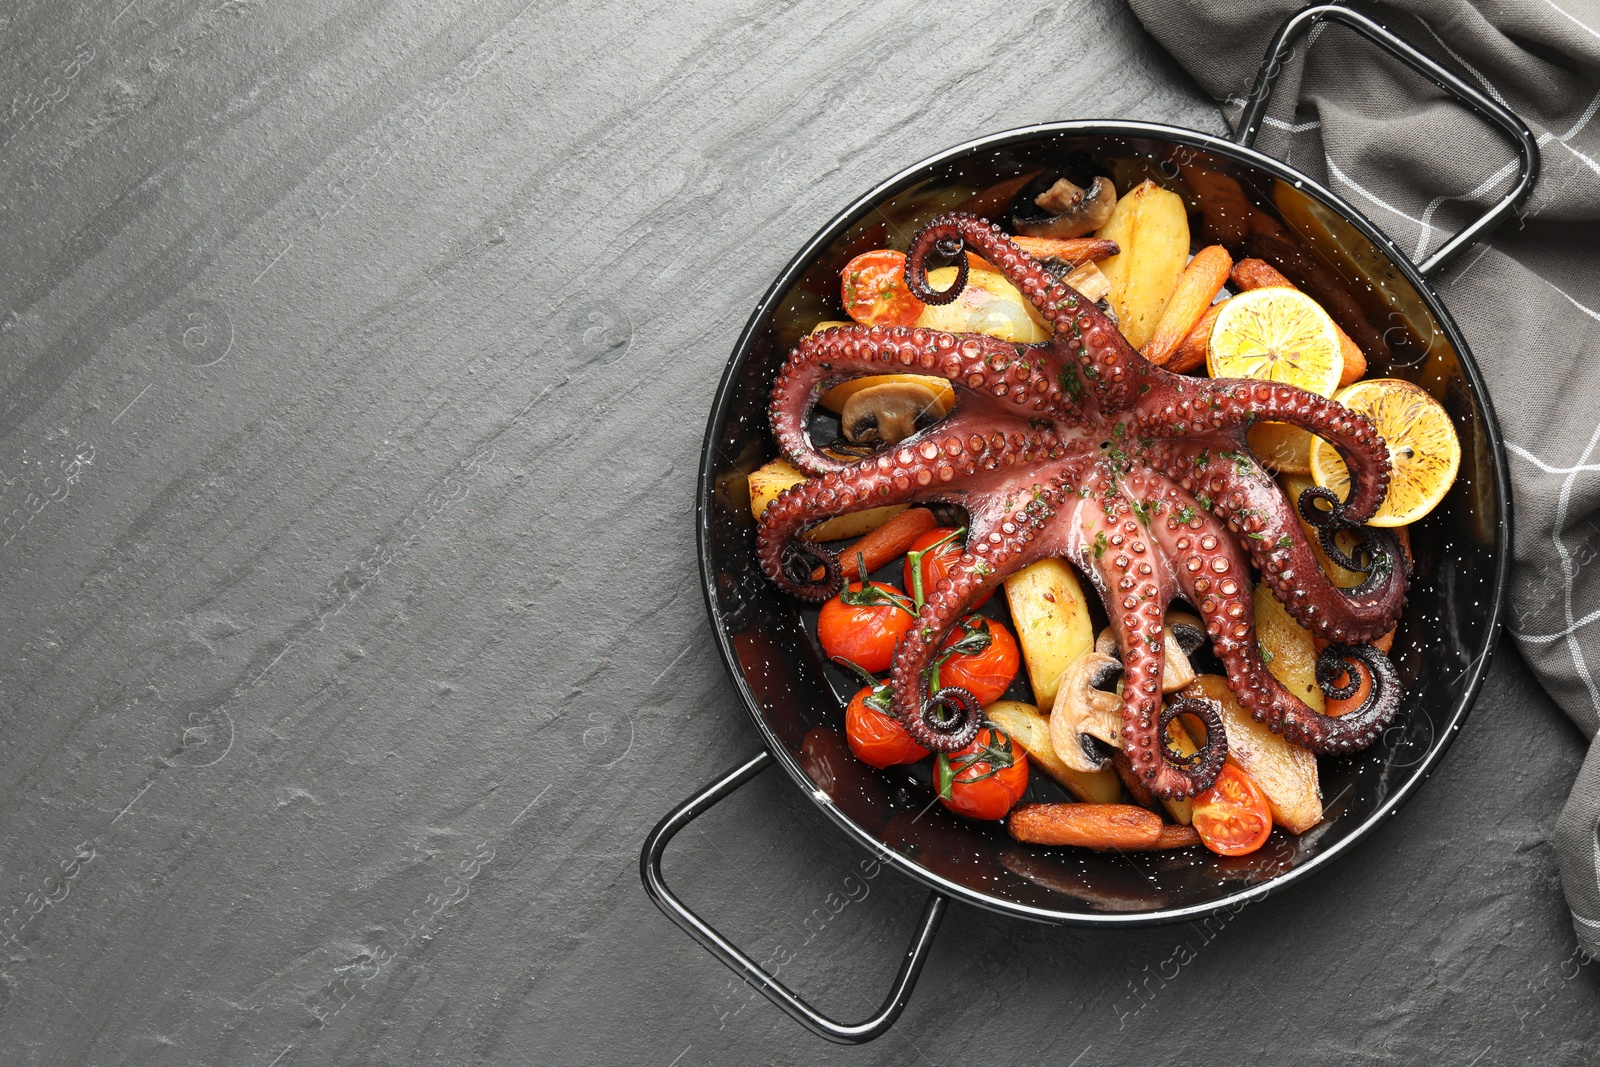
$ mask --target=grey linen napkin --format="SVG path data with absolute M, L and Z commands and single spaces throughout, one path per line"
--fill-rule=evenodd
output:
M 1523 213 L 1437 279 L 1438 287 L 1481 364 L 1507 441 L 1513 486 L 1515 565 L 1511 586 L 1510 632 L 1547 690 L 1592 742 L 1600 725 L 1600 565 L 1600 449 L 1600 190 L 1600 5 L 1591 0 L 1516 0 L 1471 4 L 1458 0 L 1402 0 L 1360 8 L 1525 119 L 1537 137 L 1543 155 L 1543 175 Z M 1313 30 L 1287 65 L 1256 147 L 1298 167 L 1351 201 L 1417 260 L 1497 199 L 1515 180 L 1513 153 L 1505 137 L 1353 32 L 1326 23 Z M 1228 121 L 1236 121 L 1266 47 L 1281 21 L 1303 5 L 1289 0 L 1129 0 L 1140 21 L 1218 101 Z M 1592 744 L 1554 834 L 1563 883 L 1580 946 L 1600 957 L 1600 745 Z

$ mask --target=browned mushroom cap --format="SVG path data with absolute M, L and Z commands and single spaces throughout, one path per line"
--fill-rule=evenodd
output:
M 1117 199 L 1114 184 L 1104 176 L 1098 176 L 1087 192 L 1063 177 L 1034 200 L 1035 204 L 1052 215 L 1047 219 L 1016 219 L 1017 230 L 1026 236 L 1063 238 L 1080 236 L 1100 228 L 1109 219 Z
M 1051 744 L 1057 755 L 1068 767 L 1081 772 L 1093 772 L 1103 767 L 1107 761 L 1094 750 L 1087 738 L 1095 738 L 1115 747 L 1121 747 L 1122 699 L 1117 694 L 1098 688 L 1112 679 L 1121 668 L 1117 660 L 1099 652 L 1090 652 L 1083 656 L 1064 672 L 1050 716 L 1049 728 Z
M 919 382 L 899 380 L 874 385 L 854 393 L 845 403 L 840 417 L 843 434 L 850 442 L 895 444 L 948 414 L 950 409 L 948 397 Z

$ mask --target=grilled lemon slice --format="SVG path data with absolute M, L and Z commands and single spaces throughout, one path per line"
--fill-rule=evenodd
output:
M 1312 298 L 1293 288 L 1267 287 L 1238 294 L 1224 303 L 1212 330 L 1208 348 L 1208 373 L 1213 377 L 1247 378 L 1294 385 L 1325 397 L 1333 396 L 1344 364 L 1337 329 L 1325 311 Z
M 1371 420 L 1387 445 L 1392 469 L 1387 495 L 1380 509 L 1366 524 L 1377 527 L 1398 527 L 1417 521 L 1433 510 L 1448 492 L 1459 470 L 1461 451 L 1458 438 L 1444 407 L 1421 387 L 1399 379 L 1372 379 L 1352 384 L 1333 397 L 1337 402 Z M 1318 438 L 1311 448 L 1312 477 L 1317 485 L 1333 490 L 1343 500 L 1349 492 L 1349 472 L 1334 448 Z
M 1208 370 L 1213 377 L 1253 378 L 1294 385 L 1326 397 L 1336 389 L 1344 366 L 1338 331 L 1331 319 L 1315 301 L 1297 290 L 1281 287 L 1266 287 L 1241 293 L 1222 304 L 1208 347 Z M 1252 451 L 1262 462 L 1282 473 L 1310 474 L 1311 435 L 1305 430 L 1284 423 L 1266 422 L 1252 427 L 1247 436 Z
M 1273 422 L 1261 422 L 1251 426 L 1247 432 L 1247 442 L 1252 453 L 1265 465 L 1283 474 L 1306 475 L 1310 473 L 1310 453 L 1313 437 L 1308 431 L 1289 424 Z

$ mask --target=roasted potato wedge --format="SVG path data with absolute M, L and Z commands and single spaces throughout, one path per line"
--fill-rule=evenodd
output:
M 1180 755 L 1186 756 L 1192 755 L 1198 747 L 1180 721 L 1176 719 L 1168 726 L 1168 742 L 1171 748 Z M 1161 802 L 1172 819 L 1181 825 L 1187 826 L 1191 824 L 1193 804 L 1190 798 L 1180 800 L 1162 800 Z
M 901 504 L 870 509 L 829 519 L 815 526 L 804 535 L 804 539 L 810 541 L 827 541 L 861 536 L 875 529 L 899 512 L 904 511 L 907 505 Z M 783 491 L 806 480 L 804 475 L 780 457 L 749 473 L 748 478 L 752 515 L 758 519 L 770 503 Z
M 1293 833 L 1301 833 L 1318 823 L 1323 816 L 1316 757 L 1274 733 L 1265 725 L 1257 722 L 1238 703 L 1224 678 L 1218 675 L 1200 675 L 1184 692 L 1185 696 L 1213 700 L 1219 705 L 1228 742 L 1228 757 L 1253 779 L 1267 797 L 1275 822 Z
M 1269 672 L 1293 694 L 1319 714 L 1324 710 L 1325 696 L 1315 678 L 1317 654 L 1311 634 L 1290 616 L 1265 583 L 1259 583 L 1254 590 L 1254 609 L 1257 639 Z
M 1088 605 L 1077 577 L 1071 566 L 1060 559 L 1052 558 L 1038 561 L 1004 579 L 1004 588 L 1034 693 L 1041 706 L 1053 705 L 1063 672 L 1094 647 L 1094 633 Z
M 1172 295 L 1189 256 L 1190 232 L 1183 198 L 1146 180 L 1133 188 L 1118 201 L 1111 218 L 1096 236 L 1116 241 L 1121 251 L 1098 264 L 1111 286 L 1109 299 L 1124 337 L 1137 349 L 1150 340 Z
M 1096 772 L 1080 772 L 1067 767 L 1056 754 L 1050 742 L 1048 720 L 1034 705 L 1016 701 L 999 701 L 984 707 L 984 714 L 998 728 L 1024 749 L 1030 759 L 1081 801 L 1093 803 L 1114 803 L 1121 799 L 1121 789 L 1117 776 L 1109 767 Z
M 967 285 L 951 304 L 925 306 L 915 326 L 955 333 L 970 332 L 982 333 L 1016 343 L 1038 343 L 1052 336 L 1043 318 L 1012 284 L 999 274 L 969 269 Z M 953 284 L 958 272 L 956 267 L 945 267 L 928 272 L 928 285 L 937 290 L 945 290 Z

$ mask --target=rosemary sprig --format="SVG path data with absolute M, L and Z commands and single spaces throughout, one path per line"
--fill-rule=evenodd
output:
M 906 612 L 914 617 L 917 613 L 904 595 L 892 589 L 864 580 L 856 589 L 850 589 L 850 583 L 845 583 L 838 595 L 840 602 L 851 607 L 872 607 L 888 605 Z
M 833 657 L 834 662 L 857 676 L 872 690 L 862 702 L 865 706 L 892 719 L 892 687 L 887 681 L 879 681 L 873 674 L 854 662 L 844 657 Z

